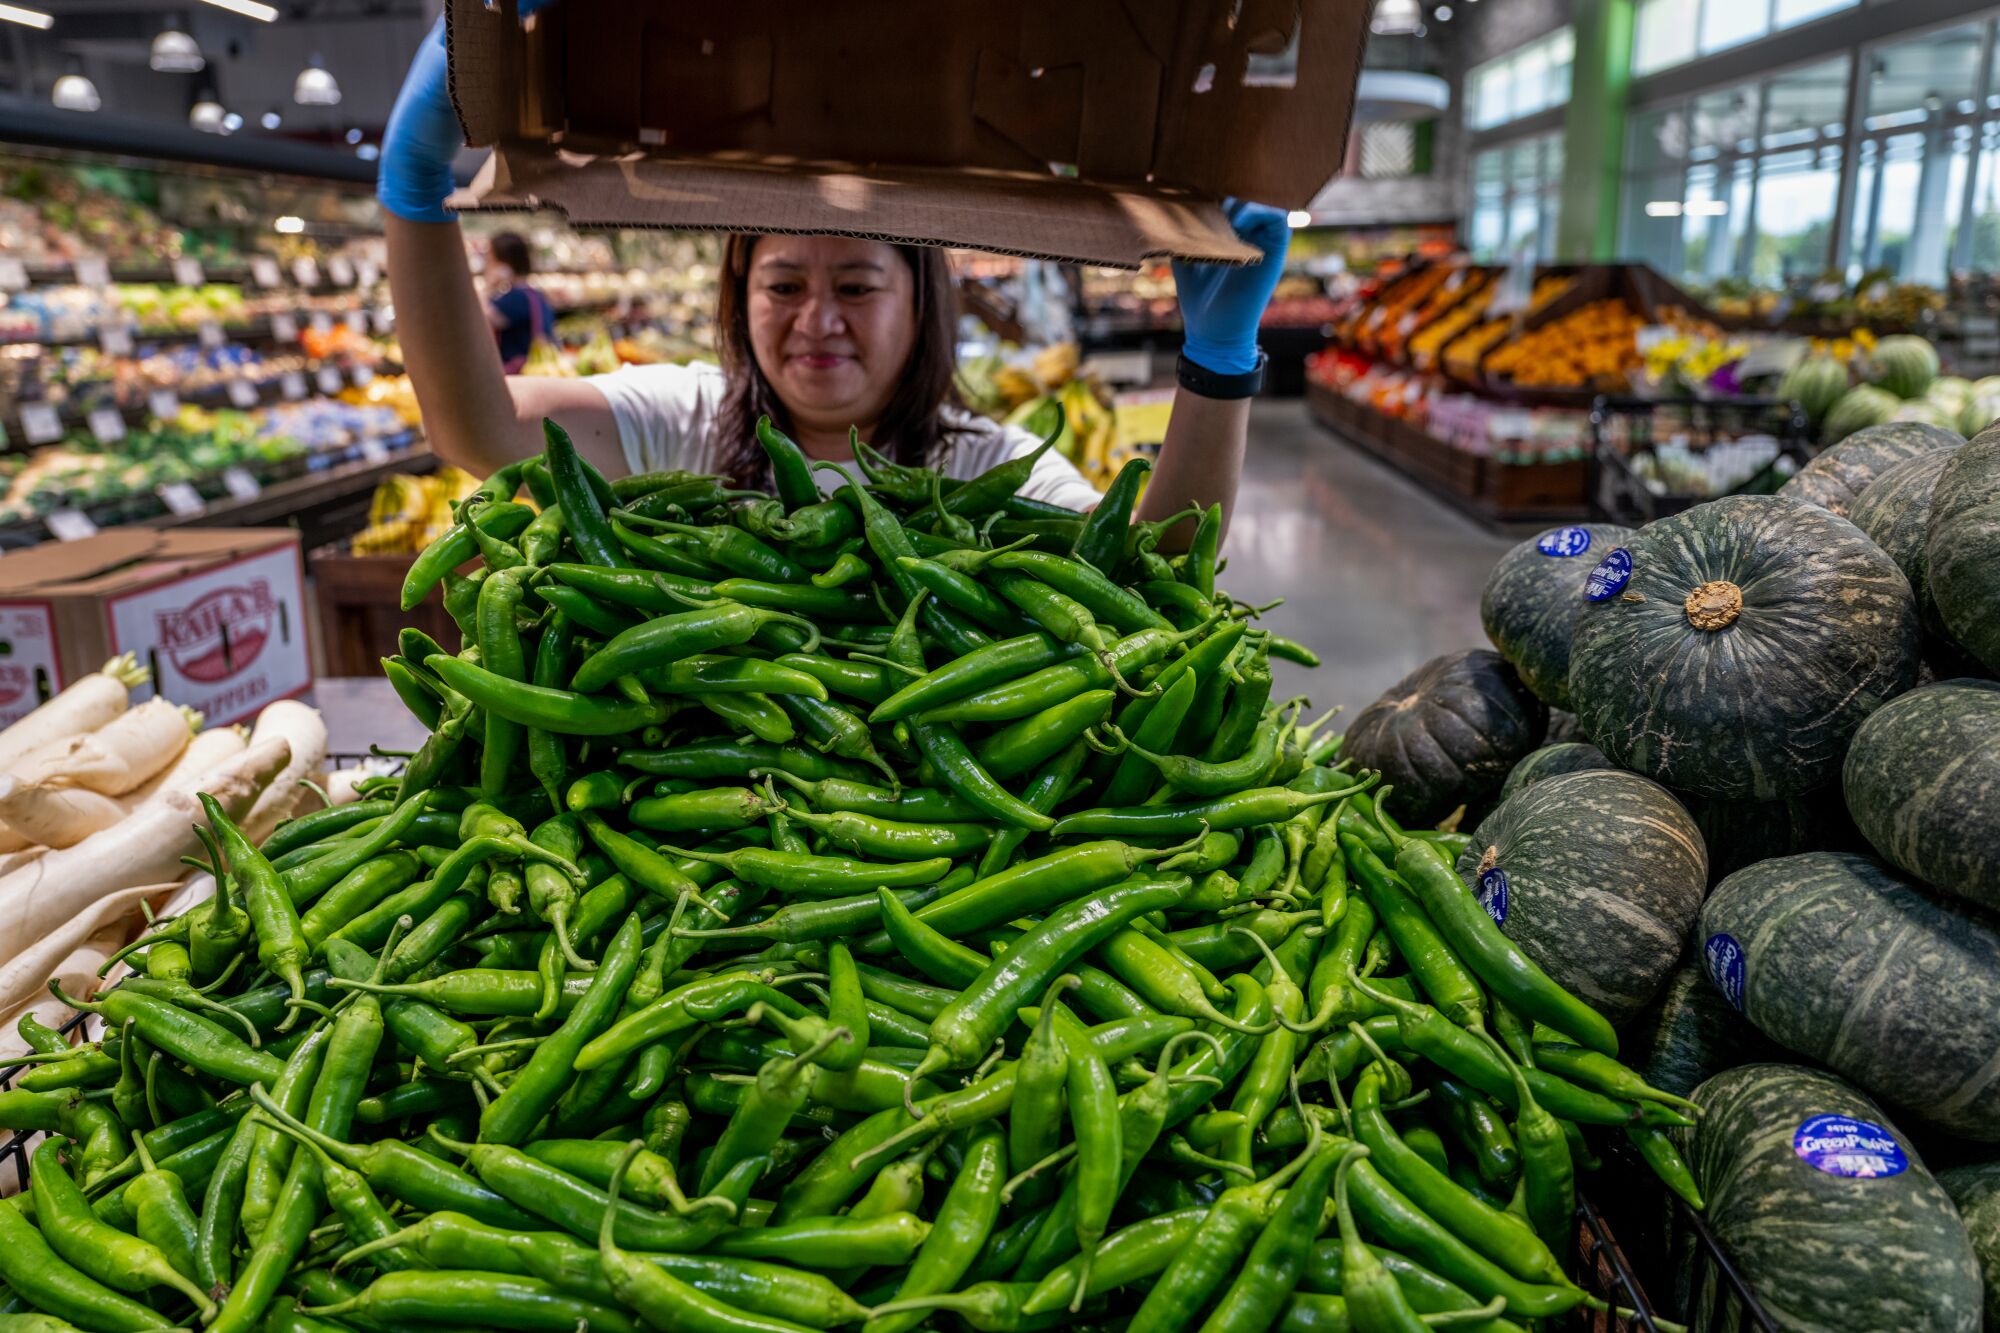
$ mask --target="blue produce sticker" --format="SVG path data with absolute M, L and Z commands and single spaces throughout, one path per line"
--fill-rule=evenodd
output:
M 1704 949 L 1704 955 L 1709 975 L 1713 983 L 1734 1008 L 1741 1011 L 1744 1006 L 1745 969 L 1744 951 L 1736 939 L 1727 933 L 1716 933 L 1707 939 Z
M 1504 925 L 1507 916 L 1509 903 L 1509 883 L 1506 873 L 1498 867 L 1492 867 L 1480 874 L 1475 895 L 1482 906 L 1497 924 Z
M 1537 542 L 1537 549 L 1546 556 L 1561 558 L 1570 558 L 1581 554 L 1589 549 L 1592 539 L 1587 529 L 1576 526 L 1567 526 L 1554 529 L 1541 535 Z
M 1610 551 L 1589 576 L 1585 586 L 1585 596 L 1592 601 L 1605 601 L 1623 591 L 1629 581 L 1633 568 L 1632 556 L 1627 548 L 1620 547 Z
M 1887 1128 L 1871 1121 L 1825 1113 L 1805 1120 L 1794 1133 L 1794 1153 L 1812 1167 L 1827 1174 L 1851 1178 L 1878 1178 L 1898 1175 L 1909 1169 L 1908 1155 Z

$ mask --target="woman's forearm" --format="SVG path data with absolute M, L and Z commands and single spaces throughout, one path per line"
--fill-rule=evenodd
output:
M 1194 505 L 1221 504 L 1224 535 L 1230 521 L 1246 453 L 1250 399 L 1221 400 L 1202 397 L 1185 388 L 1177 388 L 1165 437 L 1138 512 L 1141 521 L 1156 521 Z M 1186 521 L 1166 533 L 1160 544 L 1163 550 L 1184 550 L 1192 537 L 1195 524 Z

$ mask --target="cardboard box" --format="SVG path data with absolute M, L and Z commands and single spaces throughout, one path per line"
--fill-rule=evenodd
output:
M 153 671 L 153 684 L 134 693 L 135 700 L 158 694 L 202 712 L 209 726 L 244 720 L 275 699 L 298 695 L 312 684 L 298 533 L 288 529 L 116 529 L 78 543 L 44 545 L 0 558 L 0 637 L 11 649 L 0 657 L 0 725 L 15 720 L 68 683 L 128 650 Z
M 564 0 L 520 24 L 513 1 L 447 0 L 452 95 L 468 144 L 496 149 L 454 207 L 504 209 L 557 207 L 576 224 L 843 234 L 1131 267 L 1158 255 L 1240 262 L 1257 257 L 1231 230 L 1218 202 L 1228 196 L 1302 209 L 1342 165 L 1370 7 L 1366 0 L 946 0 L 743 0 L 695 6 L 680 0 Z

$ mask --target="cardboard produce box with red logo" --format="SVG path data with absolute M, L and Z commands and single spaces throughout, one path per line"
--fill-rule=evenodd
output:
M 274 700 L 300 694 L 312 684 L 299 536 L 289 529 L 114 529 L 77 543 L 51 544 L 0 557 L 0 726 L 13 722 L 51 695 L 118 654 L 130 652 L 152 671 L 152 685 L 134 698 L 155 693 L 202 712 L 209 726 L 243 721 Z

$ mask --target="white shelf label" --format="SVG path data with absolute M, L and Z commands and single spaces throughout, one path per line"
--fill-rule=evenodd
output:
M 356 388 L 365 387 L 372 382 L 374 375 L 373 369 L 366 365 L 354 365 L 350 373 L 352 382 Z
M 345 312 L 343 319 L 347 328 L 359 335 L 366 336 L 368 332 L 368 320 L 367 313 L 359 308 Z
M 108 265 L 102 256 L 80 256 L 72 265 L 73 273 L 77 283 L 87 287 L 100 288 L 109 284 L 110 280 Z
M 201 347 L 213 349 L 223 346 L 226 340 L 222 324 L 212 320 L 204 320 L 198 326 L 198 336 Z
M 304 287 L 312 287 L 320 284 L 320 270 L 316 260 L 310 257 L 301 257 L 293 261 L 291 268 L 294 279 L 297 284 Z
M 170 389 L 159 389 L 151 392 L 148 397 L 148 405 L 151 416 L 165 421 L 178 415 L 180 403 L 176 393 Z
M 91 410 L 86 417 L 88 429 L 100 443 L 111 444 L 121 440 L 126 434 L 125 423 L 122 415 L 116 408 L 101 407 Z
M 72 542 L 96 536 L 99 529 L 86 513 L 73 509 L 62 509 L 50 512 L 45 518 L 45 523 L 51 533 L 61 542 Z
M 172 264 L 173 282 L 185 286 L 200 286 L 206 281 L 203 267 L 199 260 L 191 257 L 182 257 L 174 260 Z
M 205 503 L 193 486 L 183 480 L 164 484 L 157 488 L 157 494 L 171 513 L 182 517 L 200 514 L 205 509 Z
M 250 270 L 254 281 L 260 286 L 273 289 L 282 283 L 281 271 L 276 261 L 268 256 L 256 256 L 250 262 Z
M 108 356 L 129 356 L 133 350 L 133 342 L 131 330 L 128 326 L 121 323 L 101 325 L 99 331 L 99 338 L 102 351 Z
M 45 403 L 23 404 L 19 410 L 24 438 L 31 444 L 45 444 L 60 439 L 64 433 L 59 413 L 54 406 Z
M 355 262 L 355 282 L 358 287 L 371 288 L 380 280 L 380 268 L 372 261 L 363 259 Z
M 331 283 L 336 286 L 352 286 L 355 281 L 355 270 L 352 262 L 343 256 L 334 256 L 327 263 L 327 275 Z
M 260 396 L 257 386 L 244 379 L 234 379 L 228 382 L 226 393 L 231 404 L 237 408 L 246 410 L 257 406 Z
M 28 280 L 25 267 L 21 260 L 12 256 L 0 256 L 0 290 L 20 290 L 27 286 Z
M 375 330 L 378 335 L 388 335 L 393 332 L 395 316 L 393 306 L 383 305 L 375 309 L 373 317 Z
M 333 325 L 331 315 L 327 312 L 320 309 L 311 313 L 309 320 L 309 326 L 314 333 L 324 335 L 331 332 Z
M 283 397 L 288 400 L 299 400 L 307 395 L 307 385 L 304 375 L 298 371 L 287 371 L 282 374 L 280 382 Z
M 316 373 L 316 382 L 321 393 L 329 396 L 339 393 L 342 387 L 341 375 L 338 366 L 331 364 L 322 364 Z
M 299 332 L 295 316 L 290 312 L 274 312 L 270 318 L 270 326 L 274 340 L 283 343 L 294 343 L 298 341 Z
M 223 482 L 230 495 L 239 500 L 250 500 L 260 495 L 262 488 L 256 478 L 240 466 L 233 466 L 224 470 Z
M 379 464 L 388 461 L 390 455 L 387 447 L 380 438 L 370 437 L 360 441 L 360 451 L 363 461 L 372 464 Z

